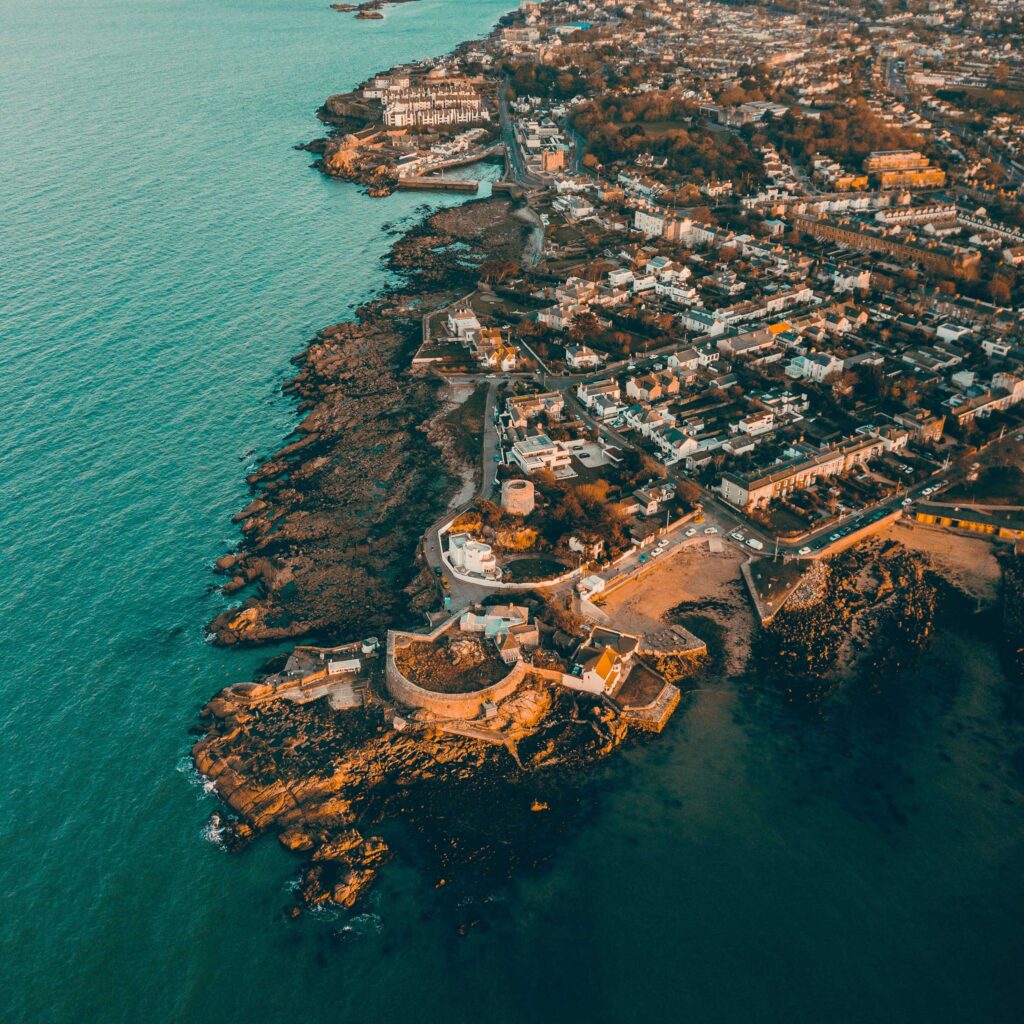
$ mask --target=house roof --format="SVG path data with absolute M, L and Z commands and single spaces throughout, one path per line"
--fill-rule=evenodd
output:
M 618 655 L 609 645 L 596 660 L 591 669 L 600 679 L 606 683 L 614 670 L 618 660 Z
M 606 650 L 613 648 L 619 655 L 626 656 L 632 653 L 637 647 L 639 643 L 639 637 L 635 635 L 621 632 L 603 627 L 594 627 L 591 636 L 591 642 L 598 644 L 603 644 Z

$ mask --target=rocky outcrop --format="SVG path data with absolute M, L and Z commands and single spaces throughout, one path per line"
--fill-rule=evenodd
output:
M 451 734 L 426 723 L 393 730 L 380 707 L 335 712 L 325 699 L 302 705 L 279 699 L 266 701 L 258 685 L 252 692 L 235 686 L 222 691 L 203 711 L 204 734 L 193 747 L 194 763 L 230 810 L 230 818 L 218 813 L 216 825 L 230 849 L 240 847 L 261 834 L 276 831 L 283 847 L 303 859 L 302 901 L 310 906 L 329 902 L 350 908 L 360 901 L 392 855 L 387 842 L 365 830 L 390 818 L 401 818 L 418 851 L 448 883 L 486 871 L 508 872 L 525 859 L 536 861 L 551 854 L 553 835 L 579 806 L 579 770 L 616 750 L 628 733 L 613 712 L 584 695 L 545 689 L 541 713 L 517 739 L 514 755 L 506 746 Z

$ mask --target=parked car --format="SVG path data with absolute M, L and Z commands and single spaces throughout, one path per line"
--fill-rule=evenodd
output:
M 714 526 L 710 526 L 704 529 L 704 534 L 709 536 L 713 535 L 717 535 L 719 531 Z
M 913 504 L 913 499 L 908 497 L 901 502 L 902 507 L 907 507 Z
M 798 554 L 802 556 L 806 556 L 812 552 L 812 548 L 808 546 L 805 546 L 799 549 Z
M 835 542 L 842 538 L 840 533 L 835 533 L 829 536 L 829 542 Z
M 927 487 L 922 490 L 922 495 L 926 496 L 930 495 L 934 492 L 935 488 L 931 487 Z
M 688 538 L 695 536 L 697 532 L 696 528 L 692 527 L 686 530 L 684 536 Z
M 747 546 L 753 549 L 758 551 L 763 550 L 764 546 L 763 542 L 755 538 L 751 538 L 746 541 Z
M 743 534 L 740 530 L 736 530 L 729 534 L 731 539 L 741 542 L 745 539 Z

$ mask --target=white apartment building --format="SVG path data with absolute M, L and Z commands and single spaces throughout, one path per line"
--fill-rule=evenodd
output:
M 557 474 L 569 469 L 571 464 L 570 454 L 560 442 L 553 441 L 545 434 L 536 434 L 515 443 L 510 452 L 510 459 L 528 473 L 546 470 Z

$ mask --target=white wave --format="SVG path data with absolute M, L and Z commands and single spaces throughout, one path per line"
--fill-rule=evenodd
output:
M 217 814 L 213 814 L 208 822 L 201 832 L 201 836 L 204 840 L 213 844 L 223 851 L 227 851 L 227 847 L 224 838 L 226 827 L 223 819 Z
M 202 774 L 197 770 L 192 759 L 189 755 L 183 755 L 176 765 L 176 769 L 187 781 L 193 787 L 199 789 L 204 797 L 215 793 L 215 784 L 213 780 Z

